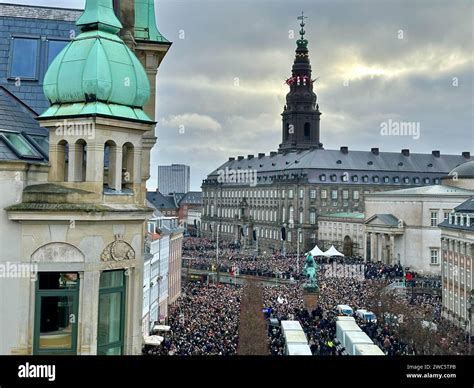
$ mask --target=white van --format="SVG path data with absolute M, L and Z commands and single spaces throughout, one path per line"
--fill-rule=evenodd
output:
M 351 316 L 353 314 L 353 310 L 350 306 L 341 304 L 339 306 L 338 304 L 336 309 L 338 314 L 341 315 Z
M 356 316 L 363 320 L 365 322 L 372 322 L 376 323 L 377 321 L 376 317 L 374 313 L 365 309 L 359 309 L 357 310 L 356 311 Z

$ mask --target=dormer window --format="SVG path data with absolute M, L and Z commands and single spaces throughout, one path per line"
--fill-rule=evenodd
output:
M 324 174 L 320 175 L 320 181 L 321 181 L 325 182 L 326 180 L 326 176 L 327 175 Z

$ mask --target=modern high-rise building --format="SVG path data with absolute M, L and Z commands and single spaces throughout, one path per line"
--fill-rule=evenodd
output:
M 164 165 L 158 166 L 158 180 L 157 178 L 159 192 L 165 195 L 172 193 L 186 193 L 190 191 L 190 166 L 181 164 L 174 164 L 170 165 Z

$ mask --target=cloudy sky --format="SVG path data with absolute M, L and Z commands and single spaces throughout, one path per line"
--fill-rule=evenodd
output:
M 473 3 L 469 0 L 350 1 L 334 0 L 321 1 L 267 0 L 236 1 L 232 0 L 156 0 L 158 28 L 173 44 L 158 72 L 157 144 L 153 150 L 150 189 L 156 188 L 156 166 L 160 164 L 183 163 L 191 165 L 192 189 L 198 190 L 203 177 L 231 157 L 275 150 L 281 141 L 281 116 L 287 90 L 284 81 L 290 74 L 298 28 L 297 16 L 304 10 L 307 17 L 307 35 L 314 78 L 319 77 L 315 87 L 321 112 L 321 140 L 328 149 L 348 145 L 350 149 L 367 150 L 376 146 L 387 152 L 408 148 L 414 152 L 429 152 L 434 149 L 457 154 L 463 151 L 474 151 L 473 89 Z M 420 136 L 381 136 L 381 125 L 390 121 L 420 124 Z M 85 0 L 0 0 L 8 2 L 82 8 Z

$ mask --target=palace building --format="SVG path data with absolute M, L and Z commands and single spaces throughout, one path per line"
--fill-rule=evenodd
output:
M 277 151 L 263 154 L 232 157 L 209 174 L 202 184 L 203 197 L 202 234 L 215 237 L 218 231 L 221 237 L 237 241 L 246 246 L 256 246 L 256 239 L 259 239 L 259 247 L 278 250 L 283 249 L 296 251 L 298 245 L 305 250 L 311 249 L 319 241 L 318 226 L 318 216 L 322 214 L 345 213 L 364 213 L 364 198 L 368 193 L 438 184 L 441 178 L 459 165 L 473 159 L 468 151 L 455 155 L 444 155 L 437 149 L 428 154 L 416 153 L 404 148 L 399 152 L 383 152 L 374 147 L 367 151 L 353 151 L 347 145 L 335 150 L 326 150 L 321 142 L 320 122 L 321 114 L 312 76 L 308 45 L 302 20 L 291 76 L 287 81 L 289 88 L 282 116 L 282 141 Z M 341 237 L 351 243 L 349 234 Z
M 2 254 L 0 258 L 0 295 L 9 297 L 0 299 L 0 330 L 0 354 L 55 354 L 106 355 L 141 354 L 142 332 L 143 275 L 146 222 L 154 213 L 146 201 L 146 183 L 150 175 L 150 151 L 155 143 L 155 88 L 157 69 L 171 44 L 156 29 L 154 0 L 123 0 L 119 3 L 111 0 L 87 0 L 84 11 L 76 22 L 79 33 L 65 45 L 51 62 L 41 82 L 49 105 L 39 116 L 7 88 L 0 88 L 1 125 L 0 130 L 0 189 L 5 194 L 0 200 L 0 207 L 4 210 L 0 216 Z M 19 276 L 19 269 L 28 268 L 30 276 Z M 37 15 L 48 12 L 39 9 Z

